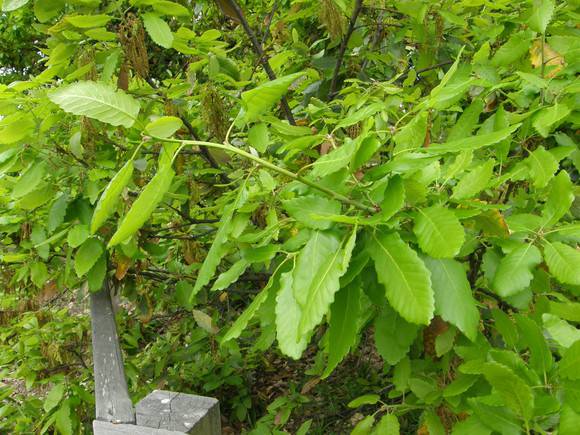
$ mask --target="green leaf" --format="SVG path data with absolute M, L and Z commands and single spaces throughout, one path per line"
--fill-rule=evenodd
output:
M 48 393 L 44 401 L 43 406 L 44 412 L 48 413 L 58 405 L 62 399 L 64 395 L 65 389 L 65 383 L 57 383 Z
M 151 39 L 158 45 L 164 48 L 172 48 L 174 37 L 168 24 L 156 14 L 150 13 L 144 13 L 142 16 L 144 26 Z
M 10 12 L 18 9 L 26 5 L 29 1 L 30 0 L 3 0 L 2 5 L 2 11 L 5 12 Z
M 211 247 L 199 271 L 195 285 L 192 292 L 189 297 L 189 302 L 193 303 L 194 297 L 204 286 L 208 284 L 213 277 L 218 266 L 226 250 L 224 245 L 231 230 L 230 224 L 235 210 L 241 207 L 246 200 L 247 196 L 246 185 L 245 181 L 238 191 L 235 200 L 224 209 L 222 215 L 220 222 L 220 226 L 217 232 Z
M 461 179 L 453 189 L 452 198 L 458 200 L 470 198 L 476 195 L 486 188 L 493 174 L 493 169 L 495 165 L 495 160 L 488 160 L 465 175 Z
M 517 325 L 517 330 L 521 338 L 519 343 L 523 343 L 523 348 L 529 348 L 530 352 L 529 364 L 536 372 L 545 377 L 546 373 L 550 370 L 553 364 L 552 354 L 541 329 L 535 321 L 524 315 L 516 313 L 515 318 Z
M 153 2 L 153 7 L 156 12 L 162 15 L 167 15 L 179 17 L 187 17 L 191 16 L 191 12 L 184 6 L 180 4 L 171 1 L 163 0 L 157 0 Z
M 95 207 L 90 226 L 90 230 L 91 234 L 94 234 L 114 212 L 122 192 L 126 185 L 128 184 L 132 177 L 134 166 L 132 158 L 120 169 L 110 181 L 102 194 Z
M 56 413 L 55 425 L 60 435 L 74 435 L 73 426 L 73 422 L 71 416 L 71 409 L 69 404 L 65 401 L 63 405 L 59 409 Z
M 401 359 L 405 357 L 416 337 L 419 329 L 418 325 L 408 322 L 404 319 L 394 310 L 390 306 L 385 304 L 375 319 L 374 326 L 374 332 L 375 344 L 378 352 L 389 365 L 396 365 Z
M 562 407 L 560 411 L 560 419 L 558 429 L 558 435 L 576 435 L 580 426 L 580 412 L 576 412 L 572 407 L 565 404 Z
M 502 399 L 505 405 L 526 421 L 530 420 L 533 414 L 534 404 L 534 396 L 531 388 L 518 376 L 508 367 L 498 363 L 486 363 L 483 373 L 487 380 Z
M 107 270 L 107 258 L 106 254 L 102 254 L 99 258 L 95 264 L 90 270 L 87 275 L 87 279 L 89 291 L 96 292 L 102 289 L 104 280 L 106 276 Z
M 148 134 L 156 137 L 165 138 L 169 138 L 183 126 L 183 122 L 180 118 L 172 116 L 163 116 L 147 124 L 145 128 Z
M 109 248 L 123 242 L 131 237 L 145 224 L 170 188 L 175 173 L 170 165 L 165 165 L 160 168 L 156 174 L 145 187 L 119 225 L 108 244 Z
M 428 325 L 433 316 L 434 308 L 434 295 L 431 286 L 430 273 L 415 251 L 408 246 L 396 233 L 387 234 L 378 232 L 370 235 L 367 249 L 374 262 L 379 282 L 386 288 L 386 295 L 392 307 L 408 322 Z
M 580 285 L 580 251 L 560 242 L 555 242 L 551 243 L 545 240 L 544 246 L 544 258 L 550 271 L 557 280 L 565 284 Z
M 101 27 L 108 23 L 112 18 L 111 16 L 100 14 L 102 15 L 81 15 L 69 16 L 65 17 L 65 20 L 74 26 L 78 28 L 84 28 Z
M 239 337 L 265 301 L 268 299 L 270 292 L 278 290 L 282 268 L 284 264 L 282 264 L 271 277 L 264 289 L 257 295 L 246 309 L 236 320 L 220 341 L 221 345 L 231 340 Z
M 261 153 L 263 153 L 266 151 L 270 141 L 269 136 L 267 125 L 264 123 L 256 123 L 249 129 L 248 134 L 248 141 L 251 146 Z
M 135 122 L 140 109 L 140 103 L 132 97 L 123 92 L 103 83 L 87 81 L 83 81 L 60 87 L 49 95 L 49 99 L 60 107 L 63 111 L 77 115 L 81 115 L 96 119 L 102 122 L 115 126 L 131 127 Z
M 277 102 L 282 98 L 287 91 L 289 87 L 295 80 L 304 75 L 304 73 L 300 72 L 281 77 L 275 80 L 269 81 L 251 90 L 242 93 L 241 97 L 245 112 L 244 115 L 244 121 L 249 122 L 256 120 L 260 115 L 268 110 Z
M 357 408 L 364 405 L 373 405 L 379 402 L 380 400 L 380 396 L 376 394 L 367 394 L 358 397 L 349 402 L 347 405 L 350 408 Z
M 546 186 L 559 168 L 559 163 L 551 153 L 545 150 L 544 146 L 540 146 L 531 153 L 529 157 L 525 160 L 530 168 L 531 179 L 536 188 L 542 188 Z
M 328 333 L 328 362 L 321 379 L 327 378 L 349 352 L 356 342 L 357 338 L 359 316 L 361 316 L 361 298 L 362 296 L 360 280 L 354 280 L 348 285 L 337 292 L 335 299 L 330 309 L 330 317 Z
M 240 277 L 246 270 L 249 267 L 250 263 L 244 259 L 240 259 L 230 266 L 230 268 L 224 272 L 220 274 L 212 286 L 211 291 L 215 291 L 222 290 L 228 287 Z
M 67 242 L 71 248 L 76 248 L 82 244 L 88 239 L 89 235 L 89 231 L 87 225 L 79 224 L 72 227 L 69 231 L 67 235 Z
M 528 21 L 529 27 L 533 30 L 542 34 L 544 34 L 547 26 L 551 20 L 554 10 L 554 2 L 551 0 L 532 0 L 531 15 Z
M 535 115 L 533 119 L 533 125 L 540 135 L 545 138 L 549 136 L 550 132 L 566 118 L 570 114 L 572 109 L 566 103 L 556 103 L 555 105 L 548 108 L 544 108 Z
M 520 124 L 516 124 L 507 128 L 493 132 L 454 140 L 439 144 L 436 143 L 427 148 L 423 148 L 424 151 L 430 154 L 435 155 L 450 153 L 461 152 L 469 150 L 474 150 L 489 146 L 510 138 L 513 133 L 522 125 Z
M 396 145 L 394 149 L 394 155 L 396 155 L 407 150 L 411 150 L 419 148 L 423 146 L 427 131 L 428 115 L 428 111 L 422 111 L 416 115 L 412 120 L 405 125 L 392 137 Z
M 13 199 L 18 199 L 35 190 L 44 179 L 46 172 L 46 165 L 43 161 L 38 163 L 34 163 L 19 177 L 12 190 L 11 195 Z
M 545 312 L 542 316 L 544 327 L 550 336 L 556 343 L 564 348 L 569 348 L 576 342 L 580 340 L 580 330 L 554 315 Z
M 81 277 L 87 273 L 95 264 L 103 252 L 103 245 L 97 238 L 90 238 L 83 243 L 78 250 L 75 256 L 75 261 L 74 266 L 77 276 Z
M 342 145 L 319 158 L 313 165 L 313 169 L 311 173 L 311 177 L 323 177 L 338 171 L 348 166 L 356 149 L 356 141 L 347 139 Z
M 400 435 L 400 427 L 399 422 L 395 414 L 385 414 L 381 419 L 373 431 L 373 435 Z
M 504 406 L 492 406 L 485 403 L 483 398 L 468 398 L 467 401 L 474 414 L 488 427 L 503 435 L 521 435 L 521 424 L 517 421 L 513 412 L 512 412 Z
M 533 36 L 533 32 L 527 30 L 512 34 L 506 43 L 499 48 L 492 59 L 492 64 L 496 66 L 509 66 L 514 63 L 527 53 L 530 47 Z
M 310 239 L 298 256 L 293 276 L 293 286 L 294 296 L 301 308 L 301 316 L 298 329 L 299 336 L 307 335 L 320 323 L 323 317 L 327 312 L 340 286 L 339 279 L 346 271 L 354 244 L 352 237 L 356 237 L 356 232 L 352 233 L 351 237 L 345 248 L 341 250 L 341 243 L 337 236 L 331 233 L 317 231 L 312 234 Z
M 47 268 L 45 263 L 39 262 L 34 262 L 30 267 L 30 278 L 32 282 L 36 287 L 41 288 L 43 287 L 49 277 Z
M 447 137 L 447 141 L 450 142 L 463 139 L 470 136 L 478 124 L 480 115 L 482 113 L 484 106 L 484 102 L 482 98 L 477 98 L 465 109 L 457 121 L 453 125 Z
M 340 202 L 319 196 L 310 195 L 298 197 L 290 200 L 283 201 L 283 206 L 289 215 L 301 223 L 308 227 L 316 229 L 327 229 L 333 224 L 332 221 L 323 219 L 326 214 L 330 216 L 340 214 L 341 210 L 341 206 Z
M 424 260 L 425 264 L 430 271 L 435 300 L 435 313 L 439 315 L 448 322 L 454 325 L 472 341 L 476 339 L 480 318 L 475 299 L 473 297 L 470 285 L 467 279 L 465 270 L 461 263 L 450 259 L 442 259 L 438 260 L 426 257 Z
M 492 285 L 495 292 L 502 297 L 506 297 L 514 295 L 528 287 L 533 277 L 532 271 L 542 260 L 539 249 L 530 243 L 521 245 L 502 258 L 497 269 Z
M 294 359 L 299 359 L 306 348 L 308 343 L 309 336 L 299 334 L 298 327 L 303 314 L 300 306 L 294 297 L 293 286 L 293 273 L 291 271 L 282 274 L 280 280 L 280 289 L 276 299 L 276 336 L 282 353 Z
M 557 223 L 568 211 L 574 201 L 575 196 L 573 192 L 573 186 L 568 174 L 565 170 L 561 170 L 552 180 L 549 187 L 550 189 L 542 214 L 544 221 L 544 227 L 548 227 Z
M 68 203 L 68 194 L 62 193 L 52 204 L 48 213 L 48 232 L 51 233 L 59 227 L 64 221 L 65 216 Z
M 580 340 L 573 343 L 563 354 L 562 358 L 559 363 L 559 372 L 562 377 L 567 379 L 574 380 L 580 380 L 580 370 L 577 369 L 580 367 Z
M 461 224 L 453 212 L 444 206 L 437 205 L 422 209 L 418 209 L 413 230 L 418 240 L 419 245 L 424 252 L 435 258 L 452 258 L 458 254 L 464 242 L 464 230 Z
M 349 435 L 370 435 L 375 419 L 374 415 L 368 415 L 358 422 Z

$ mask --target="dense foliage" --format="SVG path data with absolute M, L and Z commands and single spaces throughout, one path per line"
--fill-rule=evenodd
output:
M 110 279 L 118 291 L 120 328 L 131 393 L 137 401 L 155 387 L 211 395 L 221 400 L 224 425 L 234 433 L 473 434 L 576 433 L 580 423 L 580 223 L 578 133 L 580 122 L 580 35 L 578 1 L 530 0 L 412 0 L 408 1 L 282 0 L 195 2 L 187 0 L 3 0 L 1 17 L 0 132 L 0 432 L 75 434 L 90 430 L 93 406 L 86 295 Z

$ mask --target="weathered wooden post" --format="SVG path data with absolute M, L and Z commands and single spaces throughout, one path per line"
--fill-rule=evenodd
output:
M 121 351 L 117 333 L 114 311 L 112 305 L 109 283 L 106 279 L 102 290 L 90 295 L 96 407 L 96 420 L 92 423 L 95 435 L 176 435 L 185 433 L 199 435 L 221 435 L 221 426 L 219 404 L 218 399 L 188 394 L 156 390 L 139 402 L 134 410 L 128 391 Z

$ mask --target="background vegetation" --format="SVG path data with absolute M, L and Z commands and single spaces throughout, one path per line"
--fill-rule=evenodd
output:
M 3 0 L 0 26 L 0 433 L 90 433 L 93 399 L 87 295 L 109 278 L 116 288 L 120 332 L 131 394 L 136 401 L 155 388 L 210 395 L 220 399 L 225 433 L 482 434 L 554 433 L 575 434 L 580 426 L 580 224 L 578 127 L 580 38 L 578 0 L 416 0 L 406 1 L 290 0 L 230 2 L 143 0 Z

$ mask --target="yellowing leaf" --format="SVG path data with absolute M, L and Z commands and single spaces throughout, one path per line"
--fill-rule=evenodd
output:
M 543 62 L 545 66 L 552 67 L 547 70 L 546 78 L 551 78 L 557 75 L 564 67 L 566 63 L 563 57 L 556 51 L 551 48 L 548 44 L 544 42 L 543 49 L 542 51 L 542 43 L 540 39 L 534 41 L 530 49 L 530 59 L 531 63 L 534 68 L 540 68 Z

